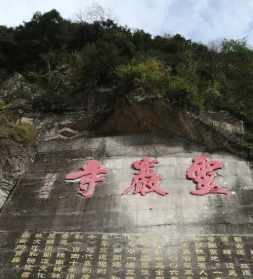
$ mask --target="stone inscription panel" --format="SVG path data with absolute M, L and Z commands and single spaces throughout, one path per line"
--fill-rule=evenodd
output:
M 253 235 L 202 235 L 185 239 L 172 239 L 168 236 L 155 234 L 90 234 L 68 232 L 62 233 L 55 232 L 45 233 L 41 232 L 33 233 L 26 231 L 17 237 L 16 242 L 8 257 L 4 270 L 6 275 L 0 278 L 10 278 L 33 279 L 37 278 L 56 279 L 100 279 L 104 278 L 119 279 L 123 278 L 128 279 L 198 279 L 253 278 Z

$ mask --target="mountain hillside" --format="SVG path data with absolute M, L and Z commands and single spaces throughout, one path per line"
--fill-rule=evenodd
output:
M 127 134 L 158 131 L 170 135 L 175 134 L 191 142 L 204 145 L 211 150 L 225 150 L 252 160 L 253 140 L 253 50 L 248 47 L 246 41 L 225 40 L 214 48 L 185 39 L 179 34 L 172 36 L 152 36 L 142 30 L 132 30 L 125 26 L 121 26 L 111 19 L 100 20 L 89 23 L 82 20 L 75 22 L 62 18 L 58 11 L 53 10 L 43 14 L 38 12 L 30 20 L 15 28 L 0 26 L 0 143 L 1 147 L 0 172 L 0 182 L 3 199 L 0 206 L 16 183 L 18 177 L 24 172 L 41 140 L 68 140 L 86 135 Z

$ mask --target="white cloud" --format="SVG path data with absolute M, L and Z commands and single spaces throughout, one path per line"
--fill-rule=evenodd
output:
M 83 0 L 39 0 L 0 0 L 0 24 L 11 25 L 17 25 L 30 19 L 33 13 L 38 10 L 44 12 L 56 7 L 64 18 L 73 18 L 75 14 L 96 2 L 102 6 L 114 16 L 116 17 L 121 24 L 128 25 L 133 28 L 139 28 L 144 30 L 153 34 L 165 34 L 163 33 L 174 34 L 179 33 L 187 38 L 196 41 L 201 41 L 206 43 L 213 40 L 224 38 L 230 39 L 231 38 L 238 39 L 246 37 L 249 43 L 253 45 L 253 0 L 148 0 Z

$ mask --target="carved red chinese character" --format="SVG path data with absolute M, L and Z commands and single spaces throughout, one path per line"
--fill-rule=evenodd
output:
M 102 167 L 101 166 L 100 162 L 99 162 L 95 160 L 88 160 L 82 168 L 78 171 L 72 172 L 68 174 L 65 176 L 65 180 L 71 182 L 80 181 L 80 188 L 79 193 L 86 198 L 88 198 L 92 197 L 95 191 L 95 188 L 98 182 L 104 182 L 105 176 L 108 172 L 108 170 Z
M 134 194 L 140 193 L 143 197 L 144 196 L 148 193 L 153 192 L 155 192 L 160 195 L 164 196 L 168 194 L 168 192 L 161 188 L 160 185 L 160 176 L 156 174 L 154 170 L 155 164 L 159 163 L 158 162 L 157 160 L 153 158 L 146 157 L 142 160 L 139 160 L 132 163 L 133 170 L 134 169 L 138 171 L 134 176 L 133 178 L 130 186 L 126 188 L 122 194 L 123 195 L 127 194 L 131 192 Z
M 209 161 L 207 157 L 204 155 L 198 155 L 193 159 L 193 163 L 190 168 L 187 169 L 186 173 L 186 177 L 191 180 L 193 180 L 196 184 L 196 190 L 191 192 L 192 193 L 190 194 L 202 196 L 200 195 L 206 195 L 210 193 L 215 194 L 223 194 L 227 195 L 228 194 L 228 190 L 221 188 L 215 184 L 215 177 L 218 175 L 214 172 L 217 170 L 223 168 L 223 164 L 221 162 L 217 161 Z

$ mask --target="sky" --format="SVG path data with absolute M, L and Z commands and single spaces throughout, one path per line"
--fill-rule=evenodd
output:
M 16 26 L 30 20 L 35 11 L 45 12 L 54 8 L 58 10 L 64 18 L 75 20 L 78 13 L 84 13 L 96 5 L 99 5 L 104 8 L 106 14 L 110 14 L 119 23 L 134 28 L 142 29 L 154 35 L 162 35 L 166 34 L 173 35 L 178 33 L 187 38 L 197 42 L 208 43 L 225 39 L 246 39 L 249 45 L 253 46 L 253 0 L 7 0 L 0 0 L 0 25 Z

